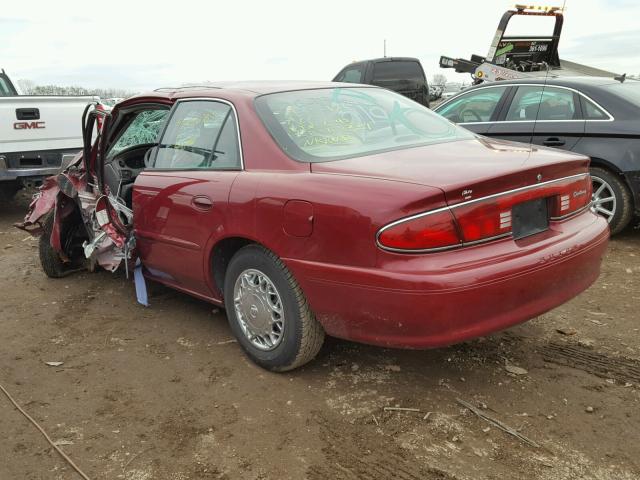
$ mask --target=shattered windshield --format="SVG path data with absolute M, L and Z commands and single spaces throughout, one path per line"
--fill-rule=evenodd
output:
M 160 131 L 168 114 L 169 110 L 165 109 L 147 110 L 141 112 L 130 122 L 126 128 L 120 135 L 118 139 L 112 146 L 109 151 L 108 157 L 111 158 L 127 148 L 139 145 L 157 143 Z
M 336 88 L 295 91 L 264 95 L 256 99 L 256 108 L 262 120 L 283 151 L 299 161 L 318 162 L 334 160 L 436 143 L 472 138 L 473 134 L 455 125 L 421 105 L 391 91 L 375 88 L 343 88 Z

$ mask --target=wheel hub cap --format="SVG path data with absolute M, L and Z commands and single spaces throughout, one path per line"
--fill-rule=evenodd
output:
M 275 286 L 268 276 L 258 270 L 248 269 L 241 273 L 234 286 L 234 305 L 236 315 L 243 333 L 253 346 L 266 351 L 276 348 L 282 340 L 284 329 L 284 315 L 281 298 Z
M 616 212 L 617 203 L 614 192 L 610 184 L 604 180 L 598 177 L 592 177 L 592 183 L 593 189 L 591 209 L 593 212 L 605 217 L 610 224 Z

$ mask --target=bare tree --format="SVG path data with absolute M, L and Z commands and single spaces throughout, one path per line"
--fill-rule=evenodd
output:
M 445 85 L 447 82 L 447 77 L 443 74 L 438 73 L 433 75 L 431 80 L 431 84 L 434 85 Z
M 32 94 L 35 87 L 36 86 L 34 82 L 28 79 L 18 79 L 16 82 L 18 87 L 23 94 L 27 95 Z
M 79 86 L 40 85 L 28 79 L 20 79 L 16 81 L 23 94 L 28 95 L 94 95 L 103 98 L 125 98 L 134 94 L 134 92 L 123 89 L 113 88 L 96 88 L 92 89 Z

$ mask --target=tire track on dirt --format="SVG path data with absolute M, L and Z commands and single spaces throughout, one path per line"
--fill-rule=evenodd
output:
M 629 358 L 612 356 L 597 352 L 587 350 L 582 347 L 564 343 L 552 342 L 538 348 L 545 362 L 547 362 L 578 369 L 602 378 L 611 378 L 623 383 L 629 382 L 633 383 L 640 384 L 640 362 Z
M 316 417 L 320 426 L 320 437 L 324 445 L 322 449 L 326 462 L 309 466 L 306 477 L 310 480 L 324 480 L 328 478 L 336 480 L 382 480 L 386 479 L 409 480 L 460 480 L 459 478 L 444 471 L 424 464 L 411 453 L 399 446 L 391 437 L 379 433 L 372 429 L 363 429 L 361 425 L 355 425 L 345 422 L 336 422 L 327 418 L 322 413 Z

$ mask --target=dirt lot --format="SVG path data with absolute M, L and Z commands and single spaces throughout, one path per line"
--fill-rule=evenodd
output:
M 330 339 L 317 359 L 306 367 L 288 374 L 270 374 L 249 363 L 231 337 L 223 310 L 157 285 L 151 286 L 151 308 L 137 305 L 133 285 L 121 275 L 79 273 L 60 280 L 47 279 L 38 266 L 36 242 L 10 225 L 22 216 L 28 200 L 24 197 L 14 204 L 0 208 L 0 325 L 0 381 L 92 479 L 387 479 L 639 479 L 640 470 L 640 231 L 632 231 L 612 241 L 599 282 L 568 304 L 530 322 L 494 336 L 444 349 L 425 351 L 386 350 Z M 0 393 L 0 479 L 79 479 L 43 438 Z M 541 445 L 533 447 L 487 423 L 455 402 L 459 397 Z M 421 412 L 384 411 L 388 406 L 414 408 Z M 61 367 L 45 366 L 46 361 L 64 361 Z M 525 370 L 508 373 L 506 364 Z

